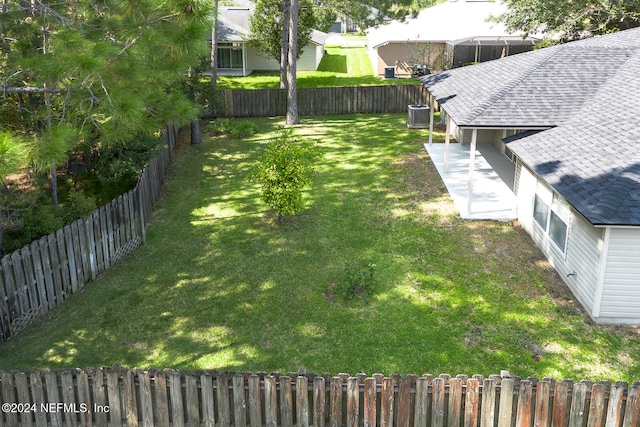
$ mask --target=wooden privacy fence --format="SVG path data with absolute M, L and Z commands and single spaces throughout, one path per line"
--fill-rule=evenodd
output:
M 407 112 L 409 104 L 422 104 L 426 102 L 427 91 L 422 85 L 401 85 L 397 86 L 370 86 L 315 88 L 297 88 L 298 111 L 300 116 L 315 115 L 332 115 L 362 113 L 388 113 Z M 261 90 L 223 90 L 226 117 L 267 117 L 282 116 L 286 115 L 287 99 L 287 93 L 285 89 L 265 89 Z
M 176 141 L 177 127 L 167 127 L 162 138 L 163 148 L 141 175 L 135 188 L 96 210 L 85 219 L 78 220 L 0 259 L 0 342 L 19 332 L 40 315 L 51 310 L 72 294 L 82 289 L 86 283 L 139 246 L 145 239 L 145 230 L 154 205 L 158 198 Z
M 110 368 L 62 371 L 20 372 L 0 373 L 2 411 L 0 415 L 0 426 L 135 426 L 246 427 L 274 426 L 422 427 L 638 427 L 640 382 L 630 387 L 625 383 L 599 383 L 510 378 L 473 376 L 404 376 L 360 375 L 266 374 L 202 372 L 188 373 L 169 370 L 130 370 L 117 366 Z

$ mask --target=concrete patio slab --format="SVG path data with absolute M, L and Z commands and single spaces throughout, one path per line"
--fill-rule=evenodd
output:
M 426 142 L 425 148 L 444 182 L 451 196 L 458 211 L 463 219 L 508 221 L 516 219 L 514 195 L 512 191 L 514 179 L 514 165 L 492 145 L 478 144 L 476 152 L 471 211 L 468 211 L 467 199 L 470 155 L 470 144 L 450 143 L 447 173 L 444 170 L 444 161 L 445 143 L 434 143 L 430 145 Z

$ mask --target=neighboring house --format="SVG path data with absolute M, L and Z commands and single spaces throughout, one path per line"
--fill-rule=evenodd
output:
M 385 76 L 385 71 L 392 66 L 396 77 L 408 77 L 411 73 L 410 67 L 417 64 L 426 64 L 436 71 L 458 67 L 470 63 L 487 61 L 531 50 L 538 39 L 530 37 L 524 38 L 522 33 L 508 33 L 503 24 L 487 22 L 488 17 L 500 15 L 505 9 L 504 5 L 497 1 L 459 0 L 451 0 L 420 11 L 416 17 L 403 22 L 393 21 L 388 24 L 366 30 L 368 38 L 368 50 L 374 71 L 378 76 Z
M 470 160 L 476 156 L 476 144 L 493 144 L 501 149 L 512 162 L 515 178 L 513 189 L 517 219 L 549 260 L 592 318 L 598 323 L 640 325 L 640 28 L 578 41 L 472 66 L 447 71 L 420 78 L 445 115 L 451 131 L 459 142 L 471 142 Z
M 245 76 L 256 70 L 279 70 L 280 64 L 276 59 L 260 54 L 258 50 L 249 45 L 250 31 L 249 19 L 254 10 L 253 6 L 245 7 L 220 7 L 216 29 L 216 34 L 218 42 L 217 56 L 218 64 L 218 72 L 222 75 L 240 75 Z M 311 42 L 304 49 L 297 63 L 297 71 L 316 71 L 324 54 L 324 44 L 328 34 L 312 29 Z

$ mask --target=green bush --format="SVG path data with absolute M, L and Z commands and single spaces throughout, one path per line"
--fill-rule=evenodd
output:
M 278 217 L 281 222 L 284 215 L 294 215 L 300 212 L 304 207 L 304 202 L 302 197 L 304 188 L 310 185 L 312 180 L 314 152 L 294 137 L 292 129 L 286 128 L 280 128 L 278 136 L 270 142 L 259 160 L 259 164 L 250 174 L 249 179 L 256 181 L 260 184 L 262 191 L 262 198 L 269 207 L 278 212 Z
M 233 120 L 226 118 L 224 119 L 218 119 L 211 121 L 207 127 L 208 132 L 214 135 L 219 136 L 224 135 L 239 139 L 245 138 L 254 135 L 257 131 L 256 127 L 250 120 Z
M 375 264 L 371 262 L 359 263 L 352 262 L 346 265 L 346 277 L 341 287 L 341 293 L 346 298 L 352 299 L 358 297 L 365 298 L 369 296 L 376 282 L 375 275 Z

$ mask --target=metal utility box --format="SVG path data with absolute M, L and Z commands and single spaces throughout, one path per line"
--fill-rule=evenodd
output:
M 427 105 L 420 104 L 416 105 L 408 105 L 408 114 L 407 127 L 413 129 L 424 129 L 429 127 L 429 108 Z
M 395 78 L 395 67 L 391 66 L 387 66 L 386 68 L 385 66 L 385 71 L 384 75 L 385 79 L 391 79 Z

